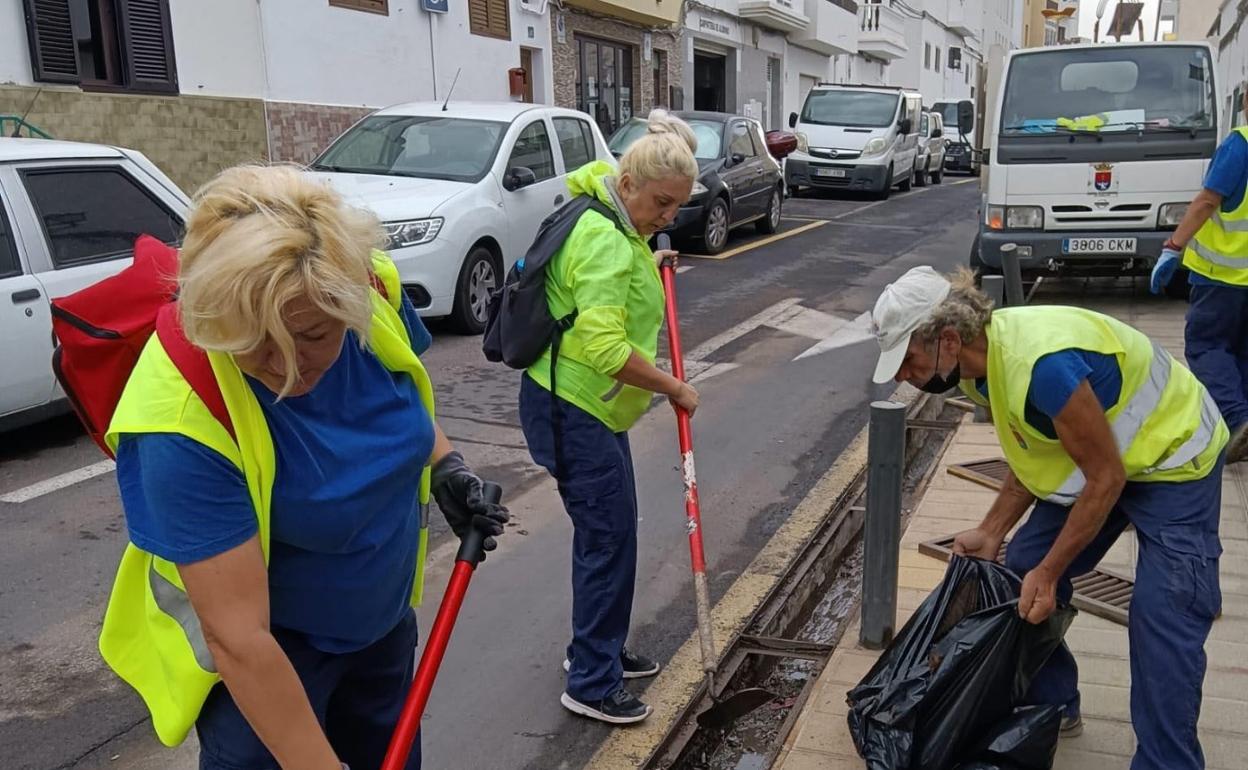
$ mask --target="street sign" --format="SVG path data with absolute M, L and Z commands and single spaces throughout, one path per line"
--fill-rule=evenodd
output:
M 445 14 L 449 12 L 449 0 L 421 0 L 421 6 L 424 11 L 431 13 L 440 13 Z

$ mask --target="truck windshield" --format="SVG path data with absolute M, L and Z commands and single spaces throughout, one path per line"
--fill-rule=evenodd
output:
M 899 96 L 895 94 L 841 90 L 812 90 L 808 96 L 801 117 L 803 123 L 838 126 L 879 128 L 891 125 L 897 112 Z
M 950 127 L 956 132 L 959 123 L 958 116 L 958 105 L 954 102 L 946 102 L 942 103 L 936 103 L 933 107 L 933 111 L 939 113 L 945 126 Z
M 1001 112 L 1003 136 L 1078 132 L 1103 134 L 1176 129 L 1200 130 L 1216 128 L 1212 65 L 1207 49 L 1193 46 L 1144 46 L 1091 48 L 1049 51 L 1015 57 L 1010 68 Z

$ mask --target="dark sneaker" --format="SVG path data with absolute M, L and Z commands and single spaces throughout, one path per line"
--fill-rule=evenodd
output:
M 652 709 L 622 687 L 605 700 L 593 702 L 580 702 L 564 692 L 560 699 L 562 705 L 573 713 L 611 724 L 630 724 L 643 721 L 652 713 Z
M 1063 715 L 1060 725 L 1059 734 L 1059 738 L 1073 738 L 1082 734 L 1084 726 L 1080 714 L 1073 715 Z
M 1248 459 L 1248 422 L 1238 428 L 1232 435 L 1227 447 L 1226 454 L 1226 464 L 1232 464 L 1242 462 Z
M 648 677 L 656 675 L 661 669 L 661 664 L 642 655 L 636 654 L 624 649 L 621 656 L 624 679 L 635 679 Z M 565 658 L 563 662 L 563 668 L 565 672 L 570 670 L 571 661 Z

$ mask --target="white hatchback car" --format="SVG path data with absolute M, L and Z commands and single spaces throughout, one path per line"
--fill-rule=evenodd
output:
M 542 220 L 568 200 L 565 175 L 594 159 L 614 162 L 600 131 L 588 115 L 576 111 L 522 103 L 411 103 L 387 108 L 367 116 L 339 137 L 311 166 L 312 171 L 329 182 L 351 202 L 374 212 L 383 221 L 388 239 L 386 247 L 398 267 L 404 287 L 421 316 L 449 317 L 459 332 L 478 333 L 484 328 L 489 294 L 500 285 L 506 270 L 526 253 Z
M 181 240 L 190 200 L 175 184 L 140 152 L 108 146 L 38 139 L 0 138 L 0 428 L 14 428 L 66 409 L 66 404 L 54 377 L 51 362 L 53 347 L 50 299 L 67 295 L 120 271 L 130 263 L 134 241 L 143 232 L 175 245 Z

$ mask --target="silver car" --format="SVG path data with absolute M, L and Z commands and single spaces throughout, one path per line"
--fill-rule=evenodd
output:
M 930 181 L 935 184 L 939 184 L 943 181 L 946 145 L 945 147 L 944 128 L 942 116 L 936 112 L 922 112 L 920 119 L 918 154 L 916 161 L 914 182 L 922 187 Z

